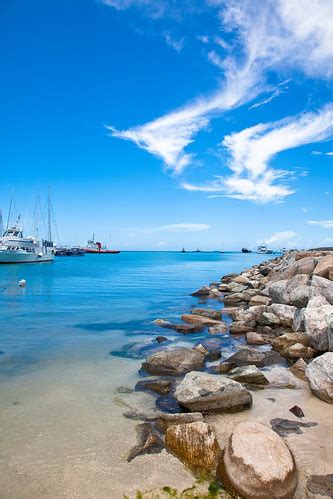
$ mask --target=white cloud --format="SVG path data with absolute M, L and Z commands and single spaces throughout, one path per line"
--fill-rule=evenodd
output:
M 333 227 L 333 220 L 325 220 L 323 221 L 308 221 L 308 224 L 312 225 L 316 225 L 326 229 L 332 229 Z
M 164 32 L 163 35 L 167 44 L 177 52 L 180 53 L 182 50 L 184 46 L 184 37 L 178 39 L 174 37 L 168 32 Z
M 312 154 L 315 155 L 326 155 L 330 157 L 333 157 L 333 152 L 325 152 L 314 150 L 316 151 L 312 151 Z
M 223 145 L 226 149 L 229 157 L 227 164 L 233 173 L 230 177 L 218 177 L 213 181 L 200 186 L 185 183 L 181 186 L 186 190 L 210 192 L 221 192 L 225 196 L 243 200 L 250 200 L 259 202 L 278 201 L 294 192 L 285 183 L 281 183 L 281 179 L 287 180 L 286 170 L 274 170 L 268 165 L 277 153 L 288 149 L 295 148 L 310 143 L 322 141 L 333 137 L 333 103 L 325 106 L 316 113 L 308 113 L 275 122 L 257 125 L 227 136 L 223 139 Z
M 297 237 L 297 233 L 293 231 L 280 231 L 282 232 L 277 232 L 273 234 L 263 242 L 268 245 L 272 245 L 275 246 L 288 243 L 292 243 L 294 241 L 290 241 L 296 237 Z
M 187 150 L 200 131 L 206 129 L 214 117 L 248 102 L 267 91 L 266 76 L 268 72 L 277 74 L 298 70 L 309 76 L 327 80 L 333 77 L 333 0 L 268 0 L 257 2 L 250 0 L 206 0 L 206 5 L 211 7 L 213 16 L 218 12 L 223 32 L 229 31 L 228 44 L 220 43 L 221 47 L 208 53 L 207 58 L 219 69 L 221 81 L 215 93 L 199 98 L 180 108 L 150 122 L 123 130 L 108 127 L 114 137 L 132 141 L 139 147 L 161 159 L 166 169 L 178 174 L 195 161 L 195 155 Z M 309 113 L 277 123 L 260 124 L 226 137 L 223 144 L 232 156 L 228 164 L 234 174 L 226 179 L 219 179 L 205 186 L 194 186 L 189 183 L 184 184 L 185 189 L 219 192 L 230 197 L 263 202 L 280 200 L 294 192 L 281 181 L 286 171 L 275 171 L 268 167 L 268 163 L 278 152 L 328 138 L 333 128 L 327 120 L 332 120 L 332 110 L 329 106 L 318 113 Z M 156 16 L 166 12 L 166 0 L 103 0 L 107 4 L 123 9 L 135 4 L 147 8 L 152 8 Z M 277 86 L 275 93 L 253 106 L 263 105 L 278 96 L 279 90 Z M 222 55 L 217 51 L 222 49 Z

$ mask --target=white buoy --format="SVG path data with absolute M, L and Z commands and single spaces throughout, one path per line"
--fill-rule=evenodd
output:
M 27 284 L 25 279 L 21 279 L 19 282 L 19 286 L 22 287 L 26 287 L 26 283 Z

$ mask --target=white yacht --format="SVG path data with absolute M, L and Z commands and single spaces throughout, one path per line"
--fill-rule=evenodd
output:
M 0 264 L 5 263 L 27 263 L 48 262 L 54 259 L 55 248 L 51 239 L 51 235 L 50 214 L 48 217 L 49 227 L 47 240 L 36 237 L 24 237 L 23 230 L 20 226 L 20 216 L 14 225 L 10 227 L 9 224 L 11 209 L 10 205 L 7 227 L 0 239 Z M 38 230 L 35 231 L 38 235 Z
M 265 246 L 263 245 L 259 245 L 261 246 L 258 246 L 257 251 L 258 254 L 272 254 L 273 252 L 274 251 L 269 249 Z

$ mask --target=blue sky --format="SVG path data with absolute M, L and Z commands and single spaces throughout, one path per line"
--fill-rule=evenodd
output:
M 0 55 L 3 69 L 0 83 L 1 117 L 0 123 L 1 207 L 7 211 L 11 188 L 15 190 L 16 205 L 25 218 L 28 233 L 36 193 L 44 196 L 50 184 L 61 241 L 65 243 L 84 243 L 93 232 L 104 242 L 123 249 L 219 248 L 234 249 L 266 243 L 273 247 L 308 247 L 333 243 L 332 183 L 333 179 L 333 4 L 331 0 L 227 0 L 182 0 L 36 0 L 29 2 L 13 0 L 0 4 Z

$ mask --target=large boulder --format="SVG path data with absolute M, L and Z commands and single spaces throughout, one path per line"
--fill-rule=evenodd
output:
M 297 472 L 294 457 L 282 438 L 271 429 L 259 423 L 251 422 L 239 423 L 232 433 L 224 449 L 223 456 L 218 465 L 218 476 L 224 484 L 229 485 L 237 493 L 246 499 L 292 499 L 297 486 Z
M 215 471 L 216 467 L 221 451 L 216 439 L 214 428 L 210 425 L 202 421 L 192 422 L 192 423 L 173 425 L 166 430 L 165 439 L 166 449 L 171 452 L 192 470 L 195 472 L 200 472 Z
M 234 293 L 241 293 L 246 290 L 248 286 L 243 285 L 235 282 L 230 282 L 232 283 L 228 284 L 228 291 Z
M 244 334 L 248 332 L 253 331 L 256 325 L 255 321 L 235 321 L 231 323 L 230 328 L 230 333 L 233 334 Z
M 296 311 L 296 307 L 283 304 L 274 304 L 270 306 L 270 310 L 277 316 L 280 321 L 281 326 L 291 327 L 293 324 L 294 318 Z
M 258 324 L 261 326 L 270 326 L 274 327 L 278 326 L 282 323 L 281 322 L 278 316 L 269 309 L 267 310 L 262 311 L 258 318 Z
M 242 293 L 233 293 L 229 294 L 224 297 L 224 301 L 225 305 L 229 306 L 230 305 L 232 306 L 241 302 L 244 301 L 244 297 Z
M 288 295 L 286 291 L 287 283 L 288 285 L 288 280 L 279 280 L 268 284 L 267 289 L 269 296 L 272 300 L 273 302 L 278 303 L 288 304 L 289 302 Z
M 143 369 L 153 375 L 180 375 L 194 370 L 203 369 L 205 358 L 203 354 L 192 349 L 179 347 L 171 350 L 162 350 L 155 353 L 149 357 L 147 359 L 142 365 Z
M 293 291 L 301 286 L 306 286 L 310 285 L 311 277 L 310 275 L 306 274 L 297 274 L 288 281 L 286 287 L 286 292 L 289 294 Z
M 322 400 L 328 403 L 333 404 L 333 352 L 328 352 L 313 360 L 308 365 L 305 370 L 305 374 L 309 382 L 311 390 Z
M 333 344 L 333 326 L 332 322 L 333 318 L 333 306 L 329 304 L 325 298 L 321 296 L 316 296 L 318 297 L 311 298 L 306 309 L 304 311 L 304 323 L 305 331 L 309 338 L 310 344 L 316 351 L 328 351 Z
M 328 302 L 333 305 L 333 283 L 332 281 L 322 277 L 318 276 L 313 276 L 310 292 L 310 298 L 312 297 L 321 296 L 325 297 Z
M 228 358 L 228 362 L 235 367 L 250 365 L 252 364 L 258 367 L 264 367 L 284 362 L 284 360 L 277 352 L 271 351 L 266 351 L 266 352 L 254 350 L 249 348 L 243 348 Z
M 252 397 L 249 391 L 244 388 L 241 384 L 235 381 L 228 379 L 221 375 L 214 375 L 198 372 L 191 372 L 185 376 L 177 388 L 175 394 L 177 400 L 180 405 L 191 411 L 198 411 L 204 413 L 237 412 L 249 408 L 252 403 Z
M 250 299 L 249 304 L 249 306 L 258 306 L 262 305 L 267 306 L 271 304 L 272 303 L 272 299 L 269 297 L 261 295 L 255 295 Z
M 203 287 L 192 293 L 190 294 L 193 296 L 200 296 L 198 297 L 207 296 L 210 294 L 211 288 L 208 286 L 203 286 Z
M 291 264 L 284 270 L 279 274 L 279 280 L 288 279 L 288 280 L 295 276 L 299 274 L 305 274 L 309 275 L 313 274 L 316 264 L 316 259 L 310 256 L 297 261 Z
M 314 275 L 322 277 L 327 278 L 329 277 L 329 273 L 333 268 L 333 255 L 326 255 L 320 259 L 315 268 L 313 273 Z
M 245 337 L 246 339 L 246 343 L 249 345 L 263 345 L 271 342 L 269 340 L 268 338 L 265 338 L 265 336 L 259 333 L 252 331 L 247 333 L 246 333 Z
M 274 349 L 275 349 L 279 352 L 283 352 L 290 347 L 296 344 L 300 343 L 307 347 L 311 345 L 308 336 L 303 332 L 295 333 L 286 333 L 278 337 L 271 340 L 271 343 Z
M 228 377 L 241 383 L 265 385 L 269 383 L 267 379 L 261 371 L 254 365 L 247 365 L 249 366 L 237 367 L 228 372 Z
M 305 372 L 307 365 L 305 361 L 301 358 L 300 357 L 290 368 L 289 366 L 288 371 L 292 373 L 292 374 L 300 379 L 305 380 L 306 380 Z
M 290 304 L 298 308 L 301 308 L 306 307 L 309 300 L 311 291 L 311 287 L 306 285 L 301 285 L 290 292 L 289 297 Z

